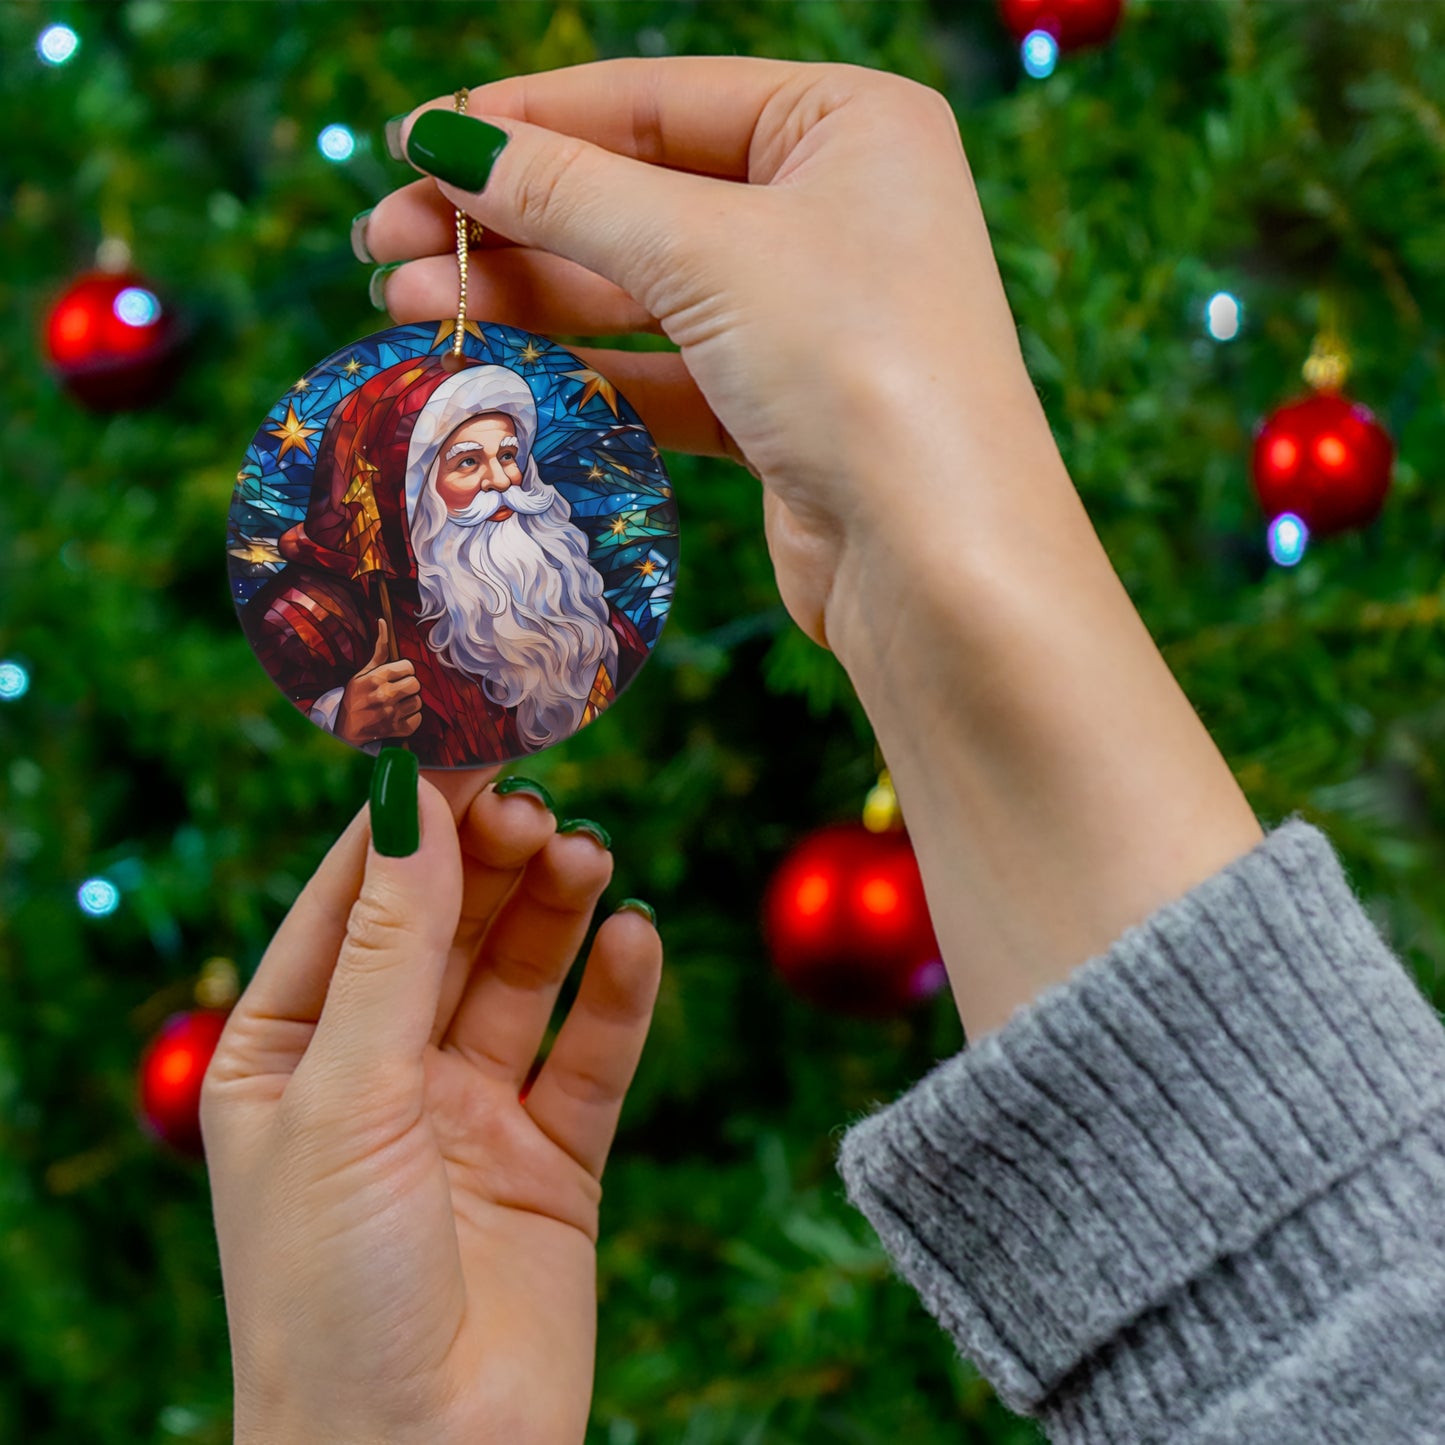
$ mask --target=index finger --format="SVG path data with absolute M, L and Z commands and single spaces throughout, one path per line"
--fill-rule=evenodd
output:
M 791 87 L 805 87 L 816 80 L 819 67 L 778 60 L 735 56 L 698 56 L 612 59 L 489 82 L 470 90 L 469 113 L 520 120 L 592 143 L 611 152 L 669 168 L 726 179 L 770 180 L 751 171 L 753 144 L 771 102 L 787 99 Z M 417 108 L 453 108 L 449 96 Z
M 398 661 L 384 663 L 368 672 L 368 676 L 382 682 L 395 682 L 415 675 L 415 668 L 413 662 L 405 658 Z

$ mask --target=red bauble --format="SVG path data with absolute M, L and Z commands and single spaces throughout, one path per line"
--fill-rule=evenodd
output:
M 764 929 L 775 967 L 792 989 L 803 997 L 837 1012 L 864 1016 L 897 1013 L 935 994 L 946 981 L 914 854 L 904 831 L 870 832 L 860 824 L 838 824 L 809 835 L 784 860 L 770 884 L 764 906 Z
M 1259 426 L 1253 448 L 1252 463 L 1253 486 L 1263 509 L 1270 519 L 1289 511 L 1300 517 L 1313 535 L 1325 535 L 1367 525 L 1378 515 L 1389 488 L 1394 449 L 1389 435 L 1367 408 L 1333 392 L 1319 392 L 1279 407 Z
M 141 406 L 156 400 L 174 377 L 178 355 L 179 330 L 174 317 L 147 282 L 134 273 L 98 271 L 81 276 L 60 296 L 47 318 L 45 336 L 47 357 L 71 394 L 95 410 L 117 410 Z
M 1122 12 L 1124 0 L 999 0 L 999 12 L 1004 24 L 1019 43 L 1035 30 L 1042 30 L 1052 35 L 1063 52 L 1107 41 L 1116 29 Z
M 202 1158 L 204 1152 L 199 1120 L 200 1088 L 230 1011 L 203 1009 L 171 1015 L 146 1050 L 139 1065 L 139 1114 L 147 1129 L 182 1153 Z

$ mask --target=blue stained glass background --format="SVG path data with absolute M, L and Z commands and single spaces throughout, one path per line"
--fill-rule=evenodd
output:
M 607 600 L 631 620 L 649 647 L 656 643 L 671 604 L 679 551 L 677 512 L 672 486 L 652 438 L 626 399 L 616 392 L 616 411 L 602 391 L 569 373 L 589 370 L 586 363 L 548 338 L 501 325 L 474 322 L 480 337 L 467 330 L 463 350 L 468 357 L 509 367 L 525 378 L 537 403 L 538 429 L 532 450 L 540 475 L 568 500 L 574 522 L 589 538 L 589 558 L 602 576 Z M 278 537 L 305 517 L 312 487 L 314 454 L 333 408 L 379 371 L 407 360 L 439 354 L 452 346 L 451 331 L 443 321 L 401 325 L 364 337 L 332 354 L 286 391 L 270 409 L 249 446 L 237 477 L 229 515 L 227 543 L 233 600 L 241 606 L 284 565 L 275 549 Z M 271 432 L 283 428 L 292 408 L 301 425 L 315 432 L 302 446 L 288 447 Z

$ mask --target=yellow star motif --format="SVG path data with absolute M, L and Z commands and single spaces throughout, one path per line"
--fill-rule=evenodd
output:
M 605 474 L 598 464 L 594 462 L 588 474 L 588 479 L 595 481 L 601 480 L 605 478 Z
M 295 392 L 304 392 L 310 389 L 311 383 L 307 378 L 303 377 L 292 386 L 291 390 Z
M 363 369 L 363 364 L 353 355 L 343 368 L 341 368 L 345 375 L 349 378 L 354 377 L 359 371 Z
M 627 521 L 623 518 L 619 517 L 612 522 L 610 530 L 612 535 L 617 536 L 624 534 L 627 528 Z
M 270 430 L 268 434 L 280 439 L 282 444 L 279 450 L 277 460 L 282 461 L 291 449 L 298 450 L 309 459 L 312 455 L 308 439 L 318 434 L 320 429 L 306 427 L 295 413 L 294 403 L 288 403 L 288 416 L 277 428 Z
M 451 340 L 456 329 L 456 321 L 454 317 L 439 323 L 437 333 L 432 345 L 433 350 L 444 343 Z M 472 335 L 480 342 L 484 340 L 478 322 L 468 319 L 464 325 L 464 333 Z
M 653 560 L 649 558 L 639 563 L 635 564 L 635 568 L 643 577 L 651 577 L 656 573 L 657 569 L 656 565 Z
M 254 564 L 279 564 L 281 560 L 277 544 L 273 541 L 262 538 L 249 538 L 243 537 L 239 545 L 227 549 L 230 555 L 242 561 Z
M 582 411 L 591 399 L 600 394 L 615 416 L 620 415 L 617 403 L 617 393 L 615 385 L 590 367 L 579 370 L 563 373 L 567 377 L 584 383 L 582 392 L 577 402 L 577 410 Z
M 543 350 L 539 347 L 529 338 L 519 353 L 519 359 L 525 364 L 533 364 L 543 356 Z

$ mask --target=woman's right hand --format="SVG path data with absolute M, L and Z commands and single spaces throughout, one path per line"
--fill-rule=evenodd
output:
M 793 617 L 817 641 L 834 646 L 862 587 L 835 586 L 851 554 L 861 582 L 873 549 L 910 550 L 935 515 L 1003 511 L 1003 501 L 970 494 L 998 447 L 1037 457 L 1062 476 L 1052 437 L 1025 368 L 953 114 L 939 93 L 898 76 L 849 66 L 724 57 L 611 61 L 504 80 L 471 90 L 469 116 L 444 115 L 441 145 L 408 145 L 424 111 L 452 112 L 451 99 L 437 99 L 387 129 L 393 146 L 437 177 L 397 190 L 376 205 L 357 240 L 379 262 L 412 261 L 385 275 L 385 305 L 399 323 L 448 315 L 456 305 L 453 203 L 485 224 L 493 243 L 472 253 L 468 313 L 546 334 L 666 333 L 681 353 L 582 352 L 625 393 L 664 448 L 735 456 L 764 482 L 767 537 L 782 597 Z M 446 184 L 446 171 L 475 187 L 499 138 L 482 117 L 509 135 L 480 191 Z

